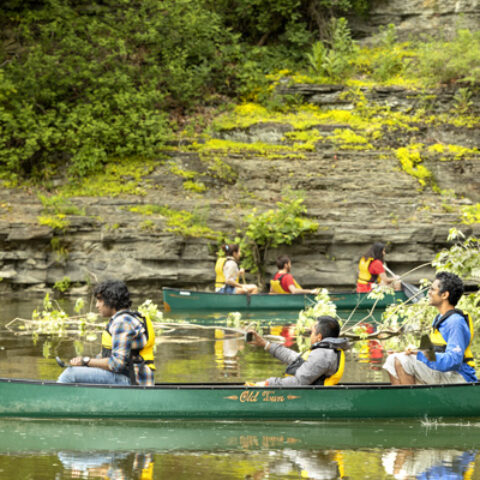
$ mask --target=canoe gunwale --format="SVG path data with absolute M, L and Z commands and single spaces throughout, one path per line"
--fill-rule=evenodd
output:
M 303 386 L 248 386 L 242 383 L 156 383 L 155 386 L 99 384 L 69 384 L 61 383 L 51 380 L 22 379 L 18 378 L 0 378 L 0 383 L 15 383 L 33 385 L 39 385 L 78 388 L 100 388 L 128 390 L 135 389 L 154 391 L 163 390 L 298 390 L 305 390 L 309 391 L 320 390 L 387 390 L 394 389 L 401 390 L 412 389 L 416 390 L 467 387 L 480 387 L 480 382 L 461 383 L 451 384 L 436 384 L 396 385 L 392 385 L 388 383 L 344 383 L 332 386 L 307 385 Z

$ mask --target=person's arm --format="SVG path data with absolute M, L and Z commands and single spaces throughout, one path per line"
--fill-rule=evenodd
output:
M 296 287 L 295 284 L 293 276 L 290 274 L 286 274 L 288 275 L 285 275 L 283 280 L 284 282 L 291 294 L 316 294 L 318 293 L 318 289 L 305 289 Z
M 294 286 L 296 285 L 290 285 L 289 287 L 290 293 L 295 294 L 318 294 L 318 289 L 308 289 L 298 288 Z
M 436 353 L 436 361 L 429 361 L 422 352 L 417 352 L 417 359 L 423 362 L 431 369 L 443 372 L 458 370 L 463 362 L 464 353 L 470 341 L 470 332 L 466 323 L 463 319 L 459 319 L 459 316 L 455 315 L 446 320 L 441 327 L 442 334 L 448 338 L 445 352 L 441 353 Z
M 99 368 L 106 370 L 110 370 L 110 368 L 108 362 L 108 358 L 91 358 L 87 365 L 83 365 L 83 358 L 85 357 L 79 356 L 78 357 L 72 358 L 70 361 L 70 365 L 73 366 L 85 366 Z

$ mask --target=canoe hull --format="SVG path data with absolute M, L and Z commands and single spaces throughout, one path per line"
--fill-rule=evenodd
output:
M 164 287 L 163 292 L 163 299 L 165 310 L 174 312 L 185 311 L 213 311 L 217 312 L 226 311 L 299 311 L 314 304 L 315 295 L 293 295 L 271 294 L 246 295 L 226 294 L 169 288 Z M 340 310 L 351 310 L 358 308 L 362 310 L 369 309 L 375 304 L 376 300 L 368 298 L 368 294 L 347 292 L 335 292 L 330 294 L 330 298 Z M 394 302 L 407 300 L 406 295 L 401 291 L 391 295 L 387 295 L 376 303 L 376 308 L 382 309 Z
M 327 387 L 266 388 L 224 384 L 201 385 L 197 384 L 166 384 L 153 387 L 134 387 L 79 385 L 62 385 L 51 382 L 5 379 L 0 379 L 0 417 L 49 418 L 121 418 L 144 419 L 206 419 L 229 420 L 233 419 L 300 420 L 383 418 L 456 417 L 480 417 L 480 383 L 475 384 L 397 387 L 381 384 L 349 384 Z

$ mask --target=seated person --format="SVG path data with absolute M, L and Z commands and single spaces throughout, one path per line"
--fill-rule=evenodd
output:
M 359 262 L 358 271 L 357 287 L 356 290 L 359 293 L 367 293 L 371 291 L 375 283 L 386 286 L 391 285 L 394 289 L 399 290 L 401 289 L 401 283 L 397 277 L 388 277 L 385 271 L 384 262 L 385 253 L 386 253 L 384 244 L 380 242 L 377 242 L 373 244 L 361 258 Z
M 110 319 L 102 335 L 102 350 L 100 355 L 96 358 L 78 356 L 70 359 L 70 365 L 58 378 L 57 383 L 80 383 L 154 386 L 154 356 L 155 334 L 152 322 L 149 318 L 145 318 L 138 313 L 130 310 L 131 305 L 130 294 L 124 282 L 115 280 L 107 280 L 97 285 L 93 293 L 96 300 L 96 306 L 101 316 Z
M 310 338 L 311 344 L 310 350 L 301 354 L 279 344 L 269 342 L 252 330 L 253 339 L 249 344 L 262 347 L 272 355 L 287 365 L 285 378 L 272 377 L 263 382 L 256 383 L 257 386 L 291 386 L 314 385 L 334 385 L 339 382 L 343 373 L 345 361 L 344 351 L 350 347 L 347 340 L 343 338 L 339 338 L 340 326 L 337 320 L 329 316 L 322 316 L 317 318 L 317 322 L 313 327 Z
M 445 272 L 439 272 L 431 286 L 428 295 L 430 305 L 436 307 L 439 313 L 434 319 L 430 336 L 435 352 L 435 360 L 428 360 L 423 352 L 419 351 L 414 347 L 409 347 L 402 353 L 396 353 L 389 355 L 383 367 L 388 372 L 392 384 L 438 384 L 476 382 L 475 364 L 471 347 L 473 336 L 473 323 L 471 317 L 455 307 L 463 293 L 463 282 L 456 274 Z
M 241 274 L 244 278 L 245 272 L 243 268 L 239 269 L 238 265 L 241 255 L 241 251 L 238 244 L 228 244 L 221 246 L 226 256 L 218 258 L 215 266 L 216 278 L 216 292 L 220 293 L 241 294 L 258 294 L 258 287 L 253 284 L 239 284 L 239 278 Z
M 276 262 L 278 270 L 274 277 L 270 282 L 270 293 L 291 294 L 318 294 L 319 289 L 303 289 L 296 281 L 291 274 L 291 261 L 288 256 L 281 256 L 277 258 Z

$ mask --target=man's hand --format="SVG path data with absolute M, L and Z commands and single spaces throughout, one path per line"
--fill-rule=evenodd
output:
M 82 356 L 78 356 L 71 359 L 69 363 L 70 363 L 71 366 L 83 366 L 83 358 Z
M 414 345 L 408 345 L 405 350 L 404 353 L 408 355 L 417 354 L 418 352 L 418 348 Z
M 256 331 L 252 330 L 248 330 L 247 333 L 251 333 L 252 335 L 252 340 L 248 343 L 255 346 L 264 348 L 266 344 L 267 343 L 265 339 L 259 335 Z

